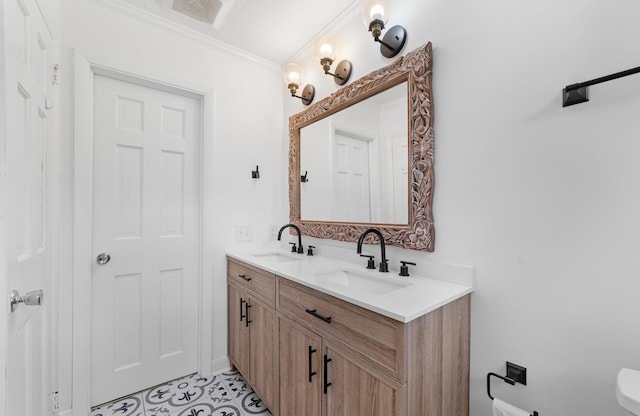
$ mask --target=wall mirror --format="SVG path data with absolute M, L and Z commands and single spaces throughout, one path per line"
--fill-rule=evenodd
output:
M 290 221 L 298 225 L 304 234 L 315 237 L 355 242 L 366 228 L 373 227 L 380 229 L 387 244 L 423 251 L 433 251 L 435 235 L 432 212 L 433 179 L 432 56 L 432 47 L 429 43 L 390 64 L 369 74 L 339 90 L 289 119 L 289 183 Z

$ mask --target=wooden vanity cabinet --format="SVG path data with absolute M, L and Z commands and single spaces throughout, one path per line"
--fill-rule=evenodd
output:
M 229 353 L 231 361 L 253 387 L 275 416 L 469 416 L 469 295 L 462 297 L 407 323 L 403 323 L 281 277 L 277 277 L 230 259 L 228 263 L 229 301 Z M 246 324 L 242 307 L 243 301 L 249 302 L 249 336 L 242 332 Z M 241 278 L 241 274 L 251 277 L 251 281 Z M 265 284 L 271 278 L 274 284 Z
M 280 390 L 282 394 L 280 398 L 280 416 L 321 416 L 321 406 L 323 382 L 322 364 L 323 352 L 321 338 L 316 334 L 288 319 L 279 316 L 278 322 L 279 326 L 280 384 Z
M 230 361 L 245 378 L 273 413 L 277 415 L 278 393 L 278 360 L 276 344 L 277 340 L 277 325 L 275 309 L 275 276 L 253 267 L 229 259 L 227 268 L 228 296 L 228 349 Z
M 463 297 L 406 324 L 352 304 L 278 276 L 277 303 L 280 343 L 281 416 L 307 415 L 320 416 L 468 416 L 469 390 L 469 296 Z M 306 354 L 309 348 L 316 349 L 319 344 L 323 352 L 309 360 Z M 310 370 L 321 377 L 305 379 Z M 321 398 L 317 400 L 318 390 L 322 390 Z M 310 397 L 317 401 L 309 403 Z
M 404 387 L 396 382 L 385 380 L 385 376 L 377 375 L 361 364 L 348 348 L 324 338 L 280 314 L 279 318 L 280 358 L 280 387 L 282 394 L 280 400 L 280 416 L 319 416 L 323 415 L 344 416 L 390 416 L 403 415 L 403 403 Z M 326 408 L 326 413 L 322 413 L 322 408 Z

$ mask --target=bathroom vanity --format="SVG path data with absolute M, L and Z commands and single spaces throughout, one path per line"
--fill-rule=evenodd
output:
M 414 416 L 418 415 L 467 416 L 469 399 L 469 296 L 473 286 L 419 277 L 399 277 L 395 274 L 360 269 L 355 264 L 328 258 L 271 251 L 247 253 L 230 250 L 227 254 L 229 357 L 231 362 L 252 386 L 275 416 Z
M 281 228 L 277 239 L 287 227 L 298 234 L 298 245 L 291 254 L 281 249 L 250 252 L 228 251 L 229 359 L 276 416 L 469 416 L 469 316 L 473 279 L 447 281 L 440 278 L 403 277 L 366 268 L 362 265 L 326 257 L 303 255 L 301 235 L 358 243 L 358 254 L 369 232 L 375 234 L 379 242 L 413 250 L 434 251 L 433 190 L 432 45 L 428 43 L 403 57 L 353 82 L 289 119 L 289 173 L 290 223 Z M 347 154 L 371 155 L 352 162 L 358 167 L 356 176 L 364 178 L 364 172 L 374 172 L 362 181 L 348 181 L 342 173 L 351 171 Z M 382 270 L 387 269 L 382 243 Z M 373 164 L 365 169 L 363 159 Z

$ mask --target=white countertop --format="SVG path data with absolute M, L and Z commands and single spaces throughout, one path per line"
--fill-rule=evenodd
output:
M 450 282 L 433 278 L 416 276 L 402 277 L 396 272 L 383 273 L 366 269 L 366 259 L 357 263 L 317 255 L 311 256 L 291 253 L 281 249 L 247 249 L 235 248 L 227 250 L 227 256 L 268 271 L 272 273 L 399 321 L 407 323 L 440 307 L 472 292 L 474 286 Z M 327 277 L 336 275 L 341 273 L 355 276 L 360 285 L 350 286 Z M 372 279 L 368 288 L 365 279 Z

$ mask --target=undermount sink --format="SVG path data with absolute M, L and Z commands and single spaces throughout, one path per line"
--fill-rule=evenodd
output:
M 361 293 L 382 294 L 387 293 L 410 286 L 410 282 L 401 281 L 395 278 L 389 277 L 377 276 L 372 273 L 370 274 L 360 273 L 350 270 L 339 270 L 315 275 L 316 282 L 328 288 L 334 288 L 354 290 Z
M 254 254 L 254 257 L 258 257 L 268 261 L 272 261 L 280 263 L 284 263 L 298 261 L 302 259 L 302 255 L 292 254 L 284 254 L 276 252 L 268 252 L 266 253 L 260 253 Z

